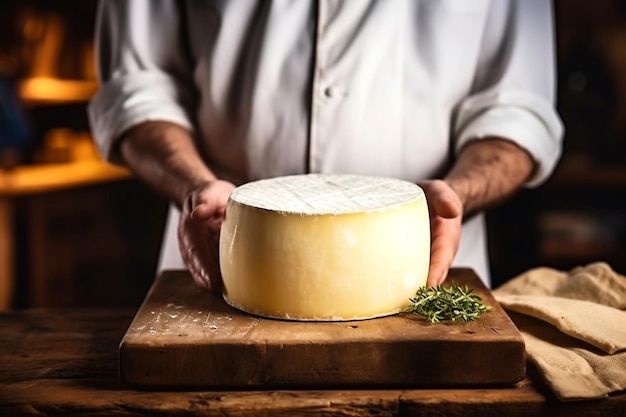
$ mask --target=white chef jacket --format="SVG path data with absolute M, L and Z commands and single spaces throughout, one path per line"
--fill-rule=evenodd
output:
M 555 81 L 552 8 L 550 0 L 346 0 L 235 0 L 231 1 L 105 0 L 99 2 L 97 29 L 98 69 L 102 87 L 89 105 L 89 115 L 93 133 L 104 155 L 113 162 L 119 161 L 114 145 L 123 131 L 144 121 L 155 120 L 174 122 L 194 132 L 200 152 L 217 175 L 236 184 L 260 178 L 309 172 L 365 174 L 398 178 L 414 182 L 443 176 L 459 149 L 470 140 L 491 136 L 508 137 L 529 152 L 538 166 L 527 186 L 534 186 L 548 178 L 561 152 L 562 125 L 553 105 Z M 453 265 L 472 267 L 489 284 L 489 273 L 484 218 L 481 213 L 464 222 L 460 247 Z M 166 229 L 159 268 L 183 268 L 176 238 L 177 210 L 172 208 Z

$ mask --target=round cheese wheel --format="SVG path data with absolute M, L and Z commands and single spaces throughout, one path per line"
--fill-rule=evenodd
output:
M 418 288 L 426 284 L 430 253 L 430 227 L 427 203 L 423 190 L 415 184 L 397 179 L 350 175 L 307 174 L 273 178 L 248 183 L 236 188 L 230 196 L 220 234 L 220 264 L 223 280 L 223 296 L 227 303 L 236 308 L 256 315 L 281 319 L 338 321 L 373 318 L 397 313 L 407 306 Z

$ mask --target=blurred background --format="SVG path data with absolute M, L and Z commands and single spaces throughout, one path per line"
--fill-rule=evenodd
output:
M 124 169 L 107 164 L 99 156 L 90 135 L 85 105 L 97 88 L 94 61 L 93 37 L 96 1 L 69 0 L 57 1 L 26 0 L 18 2 L 0 1 L 0 309 L 59 306 L 116 306 L 139 305 L 154 276 L 167 204 L 135 179 Z
M 87 122 L 86 105 L 96 88 L 93 36 L 96 1 L 72 0 L 55 1 L 23 0 L 19 2 L 0 2 L 0 309 L 65 306 L 136 306 L 142 301 L 154 277 L 167 203 L 132 177 L 127 170 L 104 163 L 94 147 Z M 558 61 L 558 108 L 566 126 L 564 153 L 553 177 L 538 189 L 525 190 L 505 204 L 488 212 L 493 287 L 532 267 L 543 266 L 565 269 L 595 261 L 606 261 L 619 272 L 626 273 L 626 0 L 619 0 L 555 0 Z

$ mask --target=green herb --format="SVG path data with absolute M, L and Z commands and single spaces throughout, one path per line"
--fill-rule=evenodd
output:
M 438 286 L 434 287 L 421 287 L 417 290 L 415 298 L 410 298 L 411 304 L 404 311 L 416 314 L 426 317 L 432 323 L 461 321 L 465 323 L 475 320 L 483 313 L 491 310 L 491 307 L 483 304 L 481 298 L 477 295 L 467 286 L 460 286 L 454 283 L 449 287 Z

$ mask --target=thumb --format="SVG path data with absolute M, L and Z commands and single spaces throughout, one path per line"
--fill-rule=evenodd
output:
M 461 216 L 463 212 L 463 208 L 461 200 L 455 190 L 448 184 L 444 181 L 440 180 L 436 180 L 432 181 L 428 181 L 420 185 L 425 191 L 429 207 L 432 212 L 431 215 L 436 215 L 445 218 L 455 218 Z

